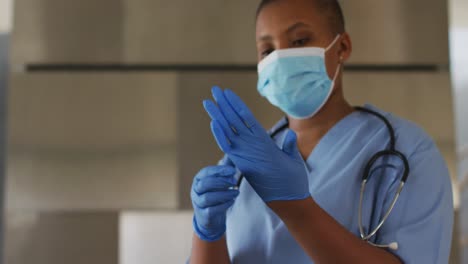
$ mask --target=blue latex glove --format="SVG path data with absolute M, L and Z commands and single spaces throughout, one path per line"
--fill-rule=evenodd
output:
M 229 158 L 241 172 L 260 197 L 266 202 L 278 200 L 301 200 L 310 197 L 307 172 L 302 158 L 297 148 L 296 135 L 292 130 L 288 130 L 280 149 L 258 122 L 248 108 L 236 94 L 229 90 L 222 91 L 219 87 L 213 87 L 212 93 L 218 105 L 209 100 L 204 100 L 204 107 L 212 119 L 211 126 L 212 132 L 221 150 L 226 153 Z
M 194 210 L 193 226 L 196 234 L 203 240 L 211 242 L 218 240 L 224 235 L 226 228 L 226 211 L 233 205 L 235 197 L 239 195 L 239 191 L 230 188 L 237 184 L 234 177 L 236 170 L 234 167 L 226 165 L 221 165 L 217 166 L 212 166 L 204 168 L 196 175 L 193 181 L 191 192 L 192 203 Z

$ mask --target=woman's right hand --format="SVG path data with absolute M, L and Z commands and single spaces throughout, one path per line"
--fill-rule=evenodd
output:
M 236 170 L 233 166 L 222 165 L 212 166 L 203 168 L 195 177 L 192 185 L 191 194 L 192 203 L 194 210 L 193 226 L 196 234 L 202 240 L 210 242 L 216 241 L 223 237 L 226 229 L 226 212 L 233 204 L 235 199 L 238 195 L 240 191 L 232 189 L 237 183 L 234 177 Z

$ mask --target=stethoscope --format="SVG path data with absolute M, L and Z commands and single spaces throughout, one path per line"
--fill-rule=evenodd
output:
M 378 118 L 384 122 L 390 136 L 390 146 L 386 149 L 374 154 L 367 163 L 363 172 L 360 193 L 358 213 L 358 222 L 360 235 L 362 240 L 376 247 L 383 248 L 387 248 L 393 250 L 398 250 L 398 243 L 394 242 L 387 244 L 377 244 L 370 241 L 370 240 L 378 231 L 386 221 L 394 207 L 398 199 L 408 177 L 410 169 L 409 167 L 409 163 L 405 155 L 395 148 L 395 142 L 396 142 L 394 129 L 387 118 L 381 114 L 372 110 L 362 107 L 355 107 L 356 110 L 370 114 Z M 395 157 L 403 163 L 404 167 L 403 174 L 393 199 L 388 209 L 376 227 L 368 233 L 365 232 L 362 223 L 362 204 L 366 185 L 370 177 L 372 167 L 379 159 L 384 157 Z M 269 137 L 273 138 L 280 132 L 289 127 L 289 122 L 286 117 L 286 122 L 271 132 Z M 241 174 L 237 186 L 240 186 L 243 177 Z

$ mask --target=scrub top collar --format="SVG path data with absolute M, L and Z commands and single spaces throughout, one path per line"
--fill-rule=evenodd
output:
M 369 120 L 362 117 L 369 115 L 356 110 L 352 112 L 340 120 L 329 129 L 326 134 L 322 137 L 309 155 L 307 159 L 304 161 L 309 173 L 311 172 L 315 166 L 316 168 L 317 160 L 323 160 L 328 155 L 333 154 L 328 152 L 329 146 L 334 144 L 338 139 L 344 136 L 349 132 L 356 126 L 357 122 L 361 121 Z M 287 123 L 287 117 L 282 117 L 269 131 L 270 134 L 275 131 Z M 384 112 L 383 112 L 376 107 L 370 104 L 364 104 L 365 108 L 378 112 L 385 116 L 389 114 Z M 275 137 L 284 136 L 284 131 L 282 131 Z

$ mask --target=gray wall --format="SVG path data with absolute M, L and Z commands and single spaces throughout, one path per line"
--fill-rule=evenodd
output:
M 89 73 L 81 74 L 68 73 L 58 74 L 12 74 L 10 99 L 8 188 L 7 189 L 9 209 L 16 210 L 107 210 L 177 208 L 176 122 L 177 118 L 177 75 L 172 73 L 161 73 L 123 74 L 114 73 L 98 74 Z
M 460 221 L 459 225 L 460 231 L 460 236 L 456 242 L 455 246 L 460 248 L 462 263 L 468 263 L 468 121 L 467 123 L 468 107 L 467 101 L 468 95 L 468 78 L 467 74 L 468 64 L 468 55 L 466 48 L 468 41 L 468 18 L 466 14 L 468 13 L 468 5 L 467 1 L 459 0 L 450 0 L 450 37 L 451 59 L 452 77 L 457 138 L 456 141 L 458 152 L 457 160 L 458 162 L 458 173 L 460 196 Z
M 5 263 L 14 264 L 50 264 L 54 263 L 81 264 L 89 263 L 104 264 L 114 264 L 118 263 L 119 250 L 119 244 L 118 240 L 119 234 L 119 217 L 117 212 L 88 212 L 84 211 L 64 212 L 43 212 L 36 214 L 28 213 L 24 211 L 20 212 L 10 213 L 9 218 L 10 220 L 7 235 L 6 256 Z
M 188 64 L 256 64 L 254 14 L 258 1 L 176 0 L 169 1 L 157 0 L 83 0 L 79 1 L 67 0 L 38 0 L 34 1 L 16 0 L 15 6 L 14 29 L 15 44 L 13 48 L 12 59 L 15 64 L 32 63 L 59 63 L 68 62 L 95 63 L 111 62 L 134 63 Z M 352 1 L 342 1 L 348 21 L 348 30 L 352 35 L 355 48 L 350 63 L 385 64 L 448 64 L 448 47 L 447 2 L 438 0 L 394 0 L 389 2 L 369 0 L 360 0 L 358 4 Z M 368 15 L 363 14 L 364 8 Z
M 9 67 L 8 66 L 9 42 L 10 38 L 8 33 L 0 33 L 0 263 L 2 263 L 4 250 L 4 222 L 5 216 L 4 212 L 5 204 L 5 196 L 6 152 L 6 121 L 7 115 L 6 108 L 8 91 L 7 87 L 8 71 Z

